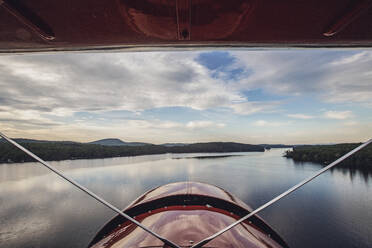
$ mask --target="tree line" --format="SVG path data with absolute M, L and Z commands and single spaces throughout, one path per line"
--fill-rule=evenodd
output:
M 334 161 L 353 149 L 360 145 L 362 143 L 344 143 L 346 144 L 326 145 L 318 145 L 300 146 L 294 147 L 292 151 L 290 150 L 286 151 L 284 155 L 286 157 L 291 158 L 295 161 L 306 162 L 313 162 L 322 164 L 326 165 Z M 368 171 L 372 171 L 372 146 L 370 145 L 343 161 L 340 165 L 342 167 L 354 168 Z
M 106 146 L 94 144 L 90 144 L 67 142 L 45 142 L 41 143 L 25 142 L 20 142 L 23 146 L 31 151 L 41 158 L 47 161 L 55 161 L 77 159 L 90 159 L 131 156 L 172 153 L 195 153 L 226 152 L 241 152 L 264 151 L 263 146 L 229 142 L 220 142 L 198 143 L 181 146 L 170 147 L 159 145 L 129 146 Z M 0 145 L 0 163 L 28 162 L 35 161 L 23 152 L 8 143 L 2 142 Z

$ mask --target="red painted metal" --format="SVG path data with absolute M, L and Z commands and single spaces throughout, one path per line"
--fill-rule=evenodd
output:
M 138 216 L 143 224 L 151 226 L 156 232 L 161 233 L 173 242 L 183 247 L 188 246 L 218 231 L 220 228 L 232 223 L 235 219 L 226 215 L 211 211 L 194 209 L 196 210 L 184 209 L 186 210 L 170 210 L 146 216 Z M 268 236 L 252 226 L 243 224 L 225 235 L 220 237 L 209 244 L 209 247 L 235 247 L 258 248 L 275 248 L 280 247 L 275 241 L 271 240 Z M 163 247 L 162 242 L 155 240 L 152 236 L 148 235 L 130 223 L 126 223 L 119 227 L 93 247 L 95 248 L 99 247 L 103 248 L 114 247 L 157 247 L 155 246 Z
M 364 0 L 360 1 L 353 1 L 351 8 L 347 8 L 346 13 L 334 23 L 331 26 L 325 33 L 324 31 L 324 36 L 330 37 L 340 32 L 349 25 L 372 6 L 372 1 L 370 0 Z
M 372 45 L 372 9 L 368 8 L 370 0 L 267 0 L 263 1 L 255 0 L 94 0 L 65 0 L 61 1 L 39 0 L 3 0 L 0 9 L 0 52 L 47 50 L 66 50 L 110 48 L 171 47 L 230 46 L 314 46 L 318 47 L 331 46 L 361 46 L 368 47 Z
M 13 16 L 21 23 L 27 27 L 31 30 L 37 35 L 41 38 L 47 41 L 50 41 L 55 39 L 55 37 L 53 33 L 49 30 L 45 30 L 42 26 L 38 25 L 37 20 L 37 18 L 35 21 L 35 17 L 28 17 L 27 14 L 22 13 L 22 10 L 19 10 L 6 2 L 7 1 L 3 1 L 1 2 L 0 3 L 1 7 L 7 11 L 7 12 Z
M 191 10 L 191 1 L 187 0 L 176 0 L 176 5 L 177 21 L 177 25 L 178 39 L 181 40 L 190 40 L 191 22 L 191 15 L 192 17 Z
M 160 207 L 156 207 L 155 202 L 171 197 L 180 196 L 196 196 L 202 200 L 203 196 L 213 198 L 236 205 L 248 210 L 250 208 L 235 197 L 222 189 L 211 185 L 193 182 L 181 182 L 165 185 L 151 190 L 140 197 L 129 206 L 125 211 L 141 206 L 148 203 L 152 204 L 154 208 L 135 216 L 136 219 L 156 232 L 182 247 L 189 247 L 194 243 L 216 232 L 222 228 L 234 222 L 242 216 L 233 213 L 228 210 L 208 205 L 173 205 Z M 100 238 L 91 248 L 106 248 L 113 247 L 117 248 L 132 247 L 163 247 L 162 242 L 143 231 L 128 221 L 112 224 L 115 218 L 109 222 L 104 226 L 110 228 L 106 235 Z M 207 247 L 221 247 L 276 248 L 283 247 L 268 235 L 277 235 L 273 230 L 269 229 L 270 233 L 267 232 L 254 223 L 246 221 L 234 229 L 217 238 L 210 243 Z
M 132 207 L 166 197 L 171 196 L 193 194 L 191 195 L 207 196 L 216 198 L 224 200 L 240 206 L 248 210 L 248 211 L 252 211 L 252 209 L 242 201 L 223 189 L 216 186 L 210 184 L 191 182 L 179 182 L 177 183 L 167 184 L 149 191 L 144 194 L 127 207 L 127 209 Z

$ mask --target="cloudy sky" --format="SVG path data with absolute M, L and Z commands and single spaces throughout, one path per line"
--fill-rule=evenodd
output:
M 326 143 L 362 141 L 372 137 L 372 51 L 354 50 L 290 50 L 234 51 L 215 51 L 132 53 L 76 53 L 0 56 L 0 130 L 9 136 L 53 140 L 91 141 L 103 138 L 119 138 L 126 141 L 136 141 L 157 143 L 182 142 L 232 141 L 250 143 Z

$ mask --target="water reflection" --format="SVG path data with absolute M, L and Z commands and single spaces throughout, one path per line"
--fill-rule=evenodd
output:
M 332 174 L 335 170 L 340 172 L 344 175 L 348 175 L 351 181 L 354 181 L 354 179 L 358 180 L 362 179 L 368 185 L 370 182 L 371 177 L 372 179 L 372 170 L 367 168 L 366 166 L 362 167 L 350 166 L 351 165 L 341 163 L 335 167 L 329 170 Z M 307 165 L 310 163 L 306 162 L 301 162 L 296 161 L 292 162 L 297 166 L 302 168 L 300 169 L 304 169 L 309 166 Z M 314 163 L 313 165 L 318 167 L 322 169 L 323 165 Z M 290 158 L 287 159 L 291 160 Z
M 264 153 L 246 153 L 242 156 L 233 156 L 215 159 L 182 159 L 183 157 L 202 156 L 202 154 L 190 154 L 142 156 L 141 157 L 53 162 L 53 165 L 64 171 L 79 182 L 122 209 L 146 190 L 168 183 L 189 180 L 209 183 L 220 186 L 238 197 L 252 207 L 258 206 L 319 169 L 318 165 L 309 163 L 295 164 L 292 160 L 281 157 L 282 149 L 272 149 Z M 0 247 L 85 247 L 93 237 L 96 231 L 114 214 L 35 163 L 0 165 Z M 260 214 L 269 224 L 281 234 L 291 247 L 372 247 L 372 242 L 369 237 L 372 232 L 372 188 L 369 183 L 371 175 L 337 169 L 320 177 L 310 184 Z

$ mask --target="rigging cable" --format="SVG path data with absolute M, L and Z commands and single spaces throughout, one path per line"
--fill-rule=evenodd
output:
M 53 167 L 43 160 L 36 155 L 5 135 L 0 132 L 0 136 L 2 137 L 10 143 L 24 152 L 39 162 L 47 168 L 62 178 L 81 190 L 101 203 L 120 215 L 124 217 L 144 230 L 150 234 L 154 236 L 163 242 L 167 245 L 173 248 L 180 248 L 179 246 L 170 241 L 156 233 L 152 231 L 145 226 L 144 226 L 139 222 L 125 213 L 120 210 L 105 200 L 89 190 L 61 172 Z

